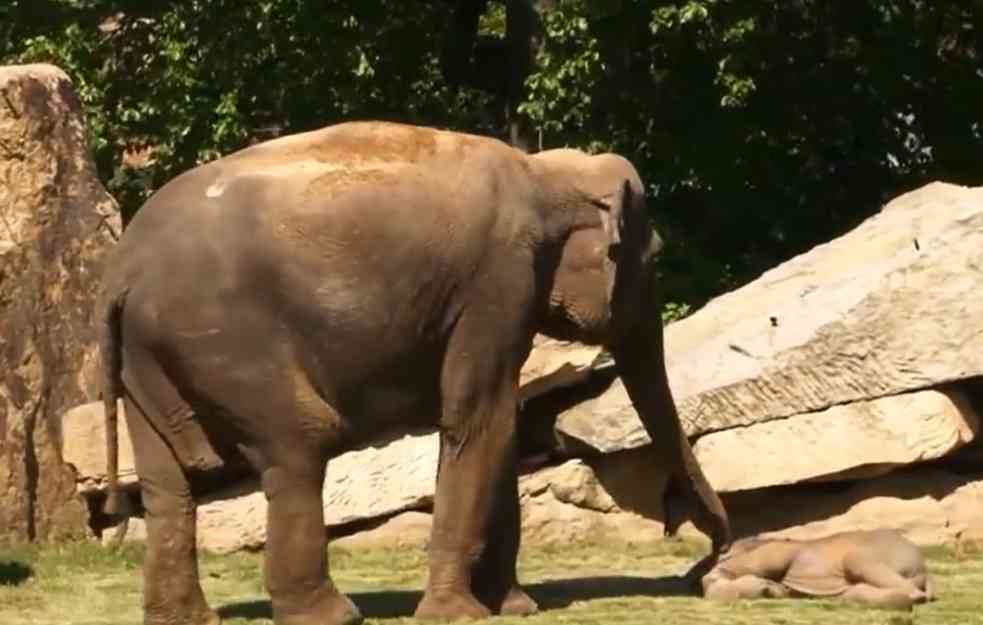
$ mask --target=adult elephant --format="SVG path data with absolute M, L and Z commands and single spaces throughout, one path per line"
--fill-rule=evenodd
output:
M 116 399 L 123 396 L 146 513 L 148 549 L 143 573 L 146 624 L 216 624 L 199 585 L 195 545 L 194 482 L 214 468 L 243 457 L 259 474 L 268 503 L 265 579 L 277 625 L 358 623 L 361 614 L 328 577 L 321 491 L 328 458 L 369 442 L 383 430 L 433 424 L 440 429 L 440 458 L 433 517 L 429 579 L 416 616 L 446 618 L 533 613 L 537 605 L 519 588 L 515 567 L 519 534 L 515 433 L 518 375 L 536 333 L 608 346 L 659 455 L 680 490 L 695 502 L 694 522 L 714 540 L 714 554 L 730 545 L 725 508 L 708 484 L 681 429 L 664 368 L 661 319 L 654 264 L 661 242 L 646 220 L 644 187 L 634 167 L 622 157 L 560 149 L 529 156 L 489 138 L 390 123 L 356 121 L 258 144 L 175 177 L 151 197 L 128 226 L 109 263 L 100 305 L 108 433 L 116 433 Z M 116 440 L 109 440 L 111 500 L 115 501 Z

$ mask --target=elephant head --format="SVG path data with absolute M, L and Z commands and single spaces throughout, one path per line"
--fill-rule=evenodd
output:
M 549 221 L 566 236 L 560 237 L 540 331 L 555 338 L 603 345 L 611 352 L 629 396 L 676 491 L 690 500 L 694 523 L 713 540 L 715 555 L 727 550 L 730 544 L 729 522 L 723 504 L 710 485 L 697 462 L 681 424 L 668 382 L 664 361 L 660 291 L 655 266 L 662 242 L 647 218 L 644 186 L 636 170 L 628 160 L 615 154 L 589 155 L 571 148 L 544 151 L 530 157 L 538 176 Z M 671 512 L 667 509 L 667 533 L 675 530 Z

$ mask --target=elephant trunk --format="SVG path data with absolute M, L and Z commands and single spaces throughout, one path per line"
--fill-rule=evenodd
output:
M 632 402 L 651 439 L 653 450 L 658 456 L 659 463 L 669 471 L 669 485 L 690 501 L 694 523 L 712 539 L 714 556 L 728 550 L 732 541 L 728 516 L 721 500 L 708 481 L 697 460 L 682 426 L 668 382 L 663 353 L 663 332 L 661 320 L 657 318 L 651 322 L 641 321 L 636 325 L 638 329 L 611 346 L 620 375 Z M 674 532 L 678 524 L 668 503 L 665 510 L 667 534 Z

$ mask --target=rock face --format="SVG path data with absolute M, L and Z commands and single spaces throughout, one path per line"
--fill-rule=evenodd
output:
M 91 313 L 102 261 L 120 227 L 117 207 L 98 180 L 89 154 L 80 104 L 67 77 L 60 69 L 45 65 L 0 67 L 0 450 L 0 538 L 10 540 L 57 539 L 87 533 L 85 509 L 77 493 L 73 471 L 62 463 L 59 451 L 61 415 L 71 407 L 95 398 L 99 373 L 93 338 Z
M 694 435 L 822 410 L 834 405 L 892 395 L 983 375 L 983 334 L 978 323 L 983 317 L 983 298 L 968 296 L 983 287 L 983 189 L 935 183 L 894 199 L 881 212 L 848 233 L 772 269 L 752 283 L 715 299 L 691 316 L 667 327 L 665 342 L 669 379 L 687 434 Z M 649 441 L 619 380 L 606 393 L 561 414 L 556 428 L 605 452 L 642 445 Z

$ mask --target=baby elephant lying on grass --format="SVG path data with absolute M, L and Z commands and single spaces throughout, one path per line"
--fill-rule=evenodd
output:
M 765 539 L 754 537 L 736 541 L 732 547 L 702 579 L 705 598 L 725 601 L 769 597 L 840 597 L 880 607 L 909 610 L 913 604 L 933 600 L 933 592 L 923 558 L 918 548 L 893 529 L 844 532 L 813 540 Z

